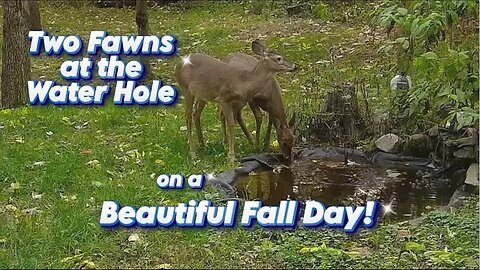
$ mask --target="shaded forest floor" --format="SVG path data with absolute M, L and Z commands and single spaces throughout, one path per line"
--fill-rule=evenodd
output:
M 472 198 L 465 209 L 455 214 L 429 214 L 420 226 L 411 227 L 406 224 L 381 224 L 377 230 L 352 236 L 333 230 L 299 230 L 291 231 L 255 229 L 201 230 L 103 230 L 98 223 L 102 201 L 117 200 L 124 205 L 173 205 L 193 199 L 219 199 L 214 190 L 197 191 L 159 191 L 154 178 L 161 174 L 219 173 L 228 169 L 216 106 L 208 105 L 202 118 L 208 146 L 194 165 L 189 159 L 182 104 L 169 108 L 113 106 L 109 101 L 104 107 L 75 108 L 71 107 L 32 107 L 0 111 L 0 219 L 0 268 L 120 267 L 179 268 L 239 268 L 324 267 L 346 268 L 478 267 L 478 198 Z M 181 56 L 193 52 L 203 52 L 220 58 L 237 51 L 250 52 L 249 41 L 256 37 L 266 38 L 267 44 L 301 67 L 295 75 L 278 75 L 289 111 L 300 110 L 314 115 L 318 110 L 322 96 L 332 81 L 347 81 L 363 76 L 366 80 L 389 69 L 380 65 L 381 59 L 374 48 L 383 37 L 365 24 L 329 22 L 319 20 L 250 14 L 240 5 L 209 2 L 187 8 L 157 8 L 149 10 L 150 32 L 157 35 L 170 34 L 178 37 Z M 75 8 L 64 6 L 53 8 L 41 7 L 44 26 L 51 35 L 79 35 L 86 41 L 91 30 L 106 30 L 111 35 L 136 34 L 134 10 L 120 9 Z M 33 59 L 33 78 L 60 80 L 59 67 L 66 57 L 55 58 L 43 56 Z M 173 68 L 178 59 L 153 59 L 154 77 L 174 85 Z M 237 128 L 237 156 L 246 156 L 256 152 Z M 378 107 L 388 102 L 388 95 L 372 95 Z M 387 87 L 391 73 L 379 78 L 382 89 Z M 248 127 L 254 129 L 253 116 L 245 109 Z M 331 61 L 332 47 L 338 60 Z

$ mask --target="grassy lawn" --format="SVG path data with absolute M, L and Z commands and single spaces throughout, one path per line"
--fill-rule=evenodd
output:
M 189 160 L 186 132 L 180 128 L 185 125 L 183 104 L 168 108 L 115 106 L 108 102 L 104 107 L 32 107 L 0 111 L 0 268 L 77 267 L 100 267 L 213 268 L 346 267 L 478 267 L 478 199 L 470 200 L 468 207 L 456 214 L 430 214 L 419 227 L 410 227 L 405 224 L 383 224 L 373 232 L 363 231 L 353 237 L 334 230 L 304 230 L 288 231 L 255 229 L 149 230 L 104 230 L 98 224 L 102 201 L 117 200 L 124 205 L 173 205 L 193 199 L 215 199 L 218 195 L 214 190 L 196 191 L 160 191 L 156 185 L 156 176 L 163 174 L 219 173 L 229 169 L 216 107 L 209 104 L 201 117 L 208 145 L 195 164 Z M 300 108 L 315 113 L 319 104 L 308 100 L 313 87 L 322 95 L 332 80 L 347 81 L 358 76 L 368 77 L 384 68 L 377 65 L 381 58 L 373 58 L 374 50 L 364 41 L 371 36 L 363 24 L 327 23 L 319 20 L 255 15 L 246 12 L 241 4 L 210 3 L 196 4 L 184 10 L 179 8 L 157 8 L 149 10 L 150 33 L 159 35 L 168 34 L 178 36 L 181 56 L 193 52 L 203 52 L 220 58 L 237 51 L 249 52 L 251 38 L 265 36 L 267 44 L 300 66 L 299 73 L 278 75 L 285 92 L 286 106 L 291 110 Z M 64 6 L 54 8 L 44 5 L 41 9 L 44 26 L 51 35 L 79 35 L 86 41 L 91 30 L 104 30 L 113 35 L 136 34 L 135 10 L 119 9 L 75 8 Z M 60 81 L 59 67 L 65 59 L 41 56 L 33 60 L 33 79 L 44 78 Z M 174 85 L 173 68 L 178 58 L 153 60 L 154 77 Z M 256 152 L 237 128 L 237 159 Z M 353 50 L 343 52 L 344 57 L 333 63 L 321 62 L 330 58 L 330 49 L 333 45 L 343 48 L 350 46 Z M 248 128 L 254 129 L 253 116 L 245 109 Z M 387 87 L 388 79 L 381 79 L 382 87 Z M 136 242 L 131 235 L 138 235 Z

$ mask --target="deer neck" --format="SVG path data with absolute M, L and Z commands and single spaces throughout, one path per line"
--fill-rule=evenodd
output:
M 289 123 L 288 125 L 287 117 L 283 102 L 280 91 L 280 88 L 279 91 L 274 91 L 274 93 L 272 96 L 272 101 L 273 105 L 271 108 L 271 112 L 270 112 L 274 119 L 274 124 L 277 130 L 282 129 L 289 128 Z
M 268 64 L 266 60 L 262 59 L 263 60 L 258 61 L 253 70 L 249 71 L 247 76 L 251 79 L 249 87 L 254 92 L 253 94 L 257 93 L 259 91 L 264 88 L 266 84 L 273 75 L 273 70 L 269 69 Z

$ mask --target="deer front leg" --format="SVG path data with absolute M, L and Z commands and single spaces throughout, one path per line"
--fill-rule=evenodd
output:
M 193 116 L 197 137 L 199 144 L 201 149 L 205 148 L 205 144 L 203 136 L 203 132 L 201 126 L 201 115 L 206 103 L 204 100 L 197 99 L 197 100 L 194 106 L 193 112 Z
M 224 144 L 227 145 L 228 142 L 227 135 L 226 125 L 225 120 L 226 122 L 225 117 L 223 112 L 220 108 L 220 116 L 222 129 L 223 139 Z
M 192 140 L 192 113 L 194 101 L 194 96 L 189 93 L 188 89 L 185 89 L 184 101 L 185 103 L 185 114 L 187 130 L 187 135 L 189 146 L 190 155 L 192 159 L 196 159 L 196 151 L 194 143 Z
M 260 107 L 252 102 L 250 102 L 249 105 L 254 115 L 256 123 L 256 131 L 255 138 L 256 146 L 259 147 L 260 145 L 261 128 L 263 117 Z
M 248 130 L 243 119 L 241 112 L 241 108 L 239 109 L 235 109 L 235 117 L 237 121 L 241 128 L 248 140 L 251 145 L 255 145 L 255 143 L 252 135 Z
M 235 162 L 235 121 L 234 112 L 231 104 L 225 103 L 227 104 L 222 104 L 222 110 L 224 115 L 227 128 L 228 148 L 228 160 L 231 164 Z
M 266 150 L 270 148 L 270 141 L 271 133 L 273 122 L 273 118 L 269 113 L 269 119 L 266 134 L 264 142 L 264 150 Z

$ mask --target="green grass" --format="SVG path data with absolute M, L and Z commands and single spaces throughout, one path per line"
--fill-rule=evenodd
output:
M 232 168 L 227 165 L 226 153 L 222 140 L 216 106 L 208 105 L 202 118 L 208 146 L 194 165 L 189 159 L 186 133 L 179 128 L 185 124 L 182 104 L 170 108 L 113 106 L 110 102 L 102 107 L 32 107 L 0 111 L 0 203 L 0 268 L 80 267 L 85 266 L 108 267 L 243 268 L 317 267 L 427 267 L 431 266 L 456 267 L 469 266 L 478 261 L 478 199 L 471 200 L 469 207 L 456 214 L 431 214 L 419 228 L 393 224 L 383 225 L 373 232 L 361 232 L 358 236 L 350 237 L 341 232 L 329 230 L 311 231 L 306 230 L 286 231 L 230 229 L 152 230 L 104 230 L 98 225 L 101 203 L 106 200 L 118 200 L 124 205 L 172 205 L 192 199 L 216 198 L 215 190 L 195 191 L 162 191 L 157 188 L 154 175 L 166 174 L 219 173 Z M 300 71 L 294 75 L 280 75 L 279 80 L 285 91 L 286 106 L 291 110 L 300 109 L 315 114 L 319 103 L 307 103 L 309 93 L 315 90 L 322 97 L 332 80 L 339 82 L 351 80 L 358 74 L 368 79 L 371 70 L 355 73 L 368 60 L 378 62 L 368 44 L 360 44 L 357 50 L 334 63 L 315 63 L 328 58 L 331 45 L 346 48 L 358 39 L 363 27 L 311 20 L 246 14 L 241 4 L 208 3 L 192 5 L 189 9 L 172 8 L 149 9 L 150 33 L 176 35 L 180 43 L 180 53 L 203 52 L 221 58 L 234 51 L 250 52 L 249 40 L 265 34 L 268 45 L 300 66 Z M 127 9 L 72 8 L 67 6 L 49 8 L 44 4 L 42 11 L 44 26 L 50 34 L 78 34 L 86 41 L 91 30 L 107 30 L 111 35 L 136 34 L 134 11 Z M 33 61 L 33 78 L 59 79 L 59 66 L 66 58 L 37 57 Z M 177 58 L 153 63 L 155 77 L 173 84 L 173 68 Z M 237 133 L 237 158 L 255 153 L 238 128 Z M 404 250 L 407 241 L 425 245 L 423 252 Z M 131 233 L 138 233 L 141 240 L 134 243 L 127 241 Z M 253 116 L 245 110 L 248 126 L 253 130 Z M 313 89 L 301 89 L 305 85 Z

